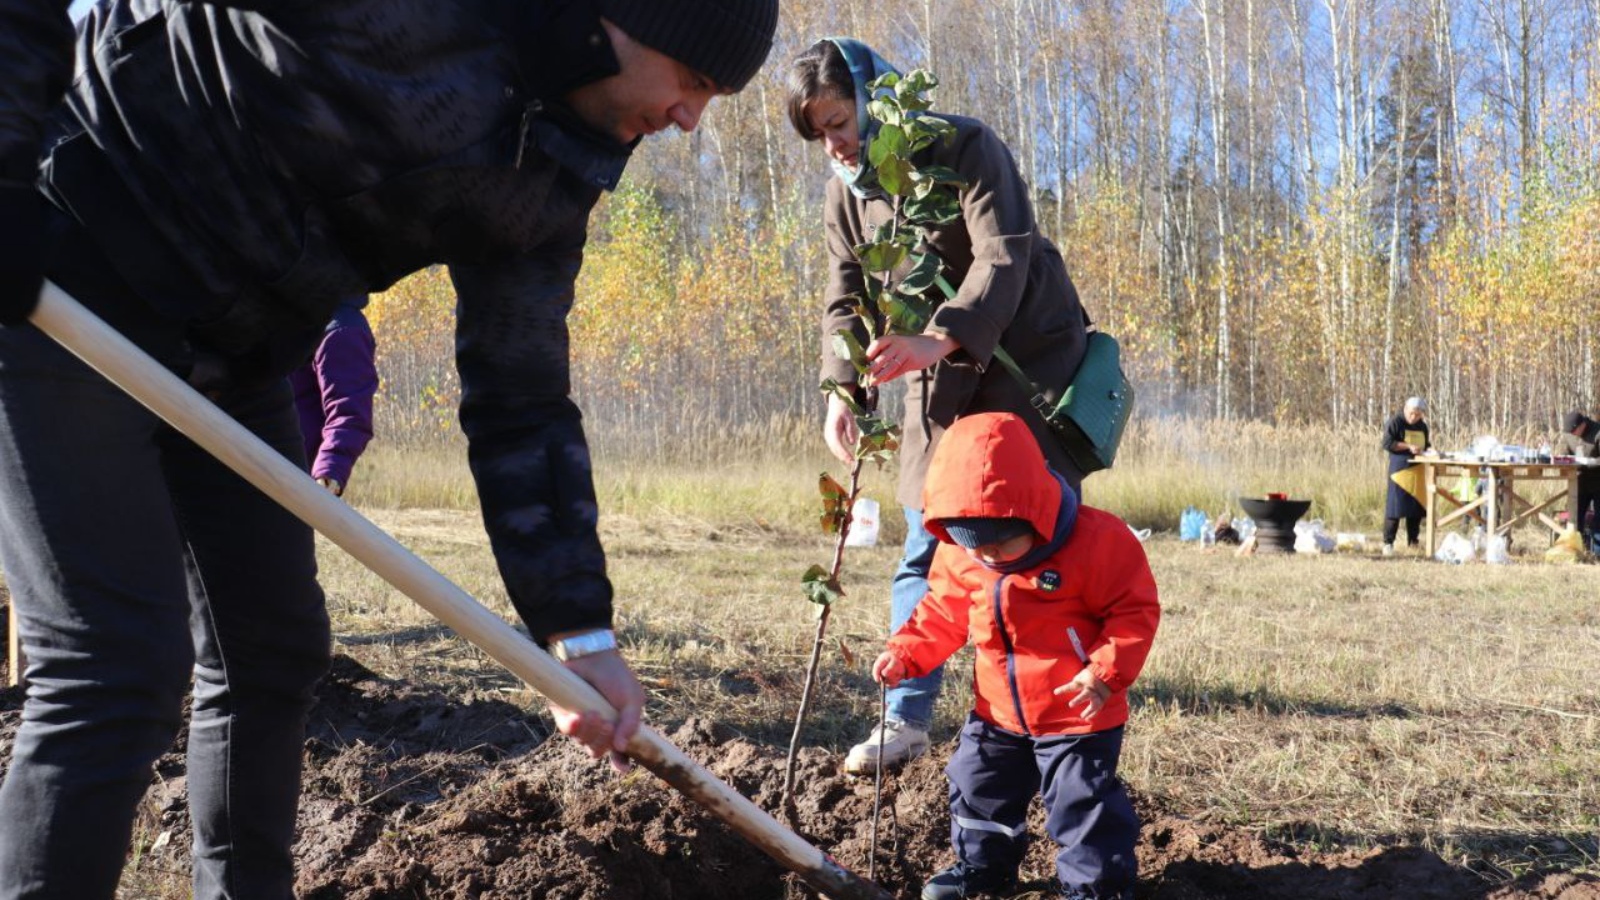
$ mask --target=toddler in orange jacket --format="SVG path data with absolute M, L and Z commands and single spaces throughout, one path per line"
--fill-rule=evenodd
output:
M 938 666 L 970 639 L 975 645 L 975 705 L 946 771 L 950 779 L 952 842 L 959 861 L 923 886 L 923 900 L 961 900 L 1012 887 L 1028 841 L 1024 818 L 1033 794 L 1043 792 L 1047 830 L 1058 845 L 1057 872 L 1063 897 L 1075 898 L 1132 898 L 1139 822 L 1116 771 L 1128 708 L 1126 692 L 1144 665 L 1160 616 L 1156 587 L 1142 546 L 1120 518 L 1079 504 L 1075 493 L 1047 465 L 1029 428 L 1015 413 L 983 413 L 961 418 L 945 433 L 931 463 L 923 497 L 926 526 L 941 542 L 933 560 L 928 593 L 873 665 L 873 678 L 889 686 Z

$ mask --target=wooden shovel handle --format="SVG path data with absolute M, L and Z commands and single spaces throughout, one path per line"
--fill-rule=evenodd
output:
M 31 322 L 154 413 L 340 547 L 554 703 L 566 709 L 600 711 L 615 717 L 614 708 L 592 687 L 383 531 L 337 498 L 52 283 L 46 282 Z M 698 764 L 654 730 L 643 725 L 629 745 L 628 754 L 666 782 L 706 808 L 750 842 L 824 894 L 842 900 L 890 900 L 886 891 L 839 865 Z

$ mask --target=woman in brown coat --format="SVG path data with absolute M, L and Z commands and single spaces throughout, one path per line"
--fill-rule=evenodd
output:
M 1039 232 L 1025 182 L 1004 142 L 982 122 L 966 117 L 939 114 L 956 128 L 954 138 L 922 151 L 915 164 L 947 166 L 968 183 L 959 193 L 962 217 L 931 232 L 931 247 L 948 266 L 945 276 L 957 293 L 937 308 L 921 335 L 886 335 L 866 347 L 873 383 L 907 378 L 897 498 L 904 508 L 909 534 L 891 592 L 891 632 L 907 620 L 927 591 L 927 574 L 937 542 L 922 525 L 922 487 L 927 465 L 944 430 L 961 414 L 1009 410 L 1025 417 L 1052 467 L 1076 490 L 1083 478 L 1028 402 L 1032 394 L 992 358 L 1002 346 L 1037 384 L 1064 385 L 1083 359 L 1088 322 L 1058 250 Z M 829 350 L 835 333 L 852 329 L 864 344 L 867 335 L 854 309 L 867 290 L 854 248 L 871 240 L 875 229 L 894 215 L 890 200 L 878 189 L 865 152 L 877 125 L 866 115 L 869 81 L 894 70 L 864 43 L 837 37 L 817 42 L 793 62 L 787 99 L 790 120 L 803 139 L 821 142 L 835 175 L 827 184 L 824 216 L 830 273 L 823 305 L 821 377 L 856 386 L 857 370 Z M 905 681 L 889 693 L 887 726 L 850 750 L 845 769 L 857 775 L 898 766 L 924 752 L 941 670 Z M 836 457 L 849 464 L 856 437 L 856 423 L 843 400 L 829 396 L 823 438 Z

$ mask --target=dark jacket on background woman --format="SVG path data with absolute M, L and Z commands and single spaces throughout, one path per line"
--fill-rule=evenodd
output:
M 958 293 L 935 311 L 928 330 L 949 335 L 962 347 L 928 371 L 908 376 L 897 497 L 902 505 L 919 509 L 927 465 L 942 433 L 958 415 L 987 411 L 1011 411 L 1025 417 L 1052 465 L 1076 489 L 1083 477 L 1051 435 L 1041 416 L 1030 409 L 1031 394 L 992 357 L 996 347 L 1003 347 L 1037 384 L 1063 386 L 1082 361 L 1086 342 L 1086 316 L 1058 249 L 1039 232 L 1026 184 L 1005 144 L 982 121 L 940 114 L 957 129 L 953 140 L 929 147 L 916 162 L 951 167 L 967 180 L 969 186 L 959 194 L 963 218 L 932 231 L 933 249 L 949 267 L 945 276 Z M 861 199 L 838 178 L 828 179 L 824 216 L 830 267 L 822 325 L 822 376 L 849 385 L 858 379 L 854 367 L 828 350 L 834 333 L 852 327 L 865 338 L 853 306 L 866 292 L 862 268 L 853 248 L 872 239 L 874 230 L 893 216 L 888 198 Z

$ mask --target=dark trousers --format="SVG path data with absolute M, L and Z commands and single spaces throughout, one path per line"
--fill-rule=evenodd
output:
M 962 729 L 959 744 L 946 769 L 950 784 L 953 847 L 966 865 L 1005 874 L 1018 870 L 1030 840 L 1024 824 L 1029 802 L 1036 793 L 1043 794 L 1048 835 L 1058 844 L 1057 873 L 1063 887 L 1112 898 L 1132 888 L 1137 874 L 1135 851 L 1139 828 L 1138 817 L 1116 772 L 1123 735 L 1123 727 L 1082 735 L 1024 736 L 995 727 L 973 715 Z
M 28 666 L 23 718 L 0 792 L 0 898 L 111 898 L 128 850 L 136 807 L 150 782 L 153 762 L 174 743 L 192 676 L 193 704 L 188 742 L 187 788 L 194 833 L 195 898 L 292 898 L 292 844 L 299 793 L 304 725 L 314 686 L 328 667 L 330 635 L 309 529 L 31 326 L 0 328 L 0 555 L 17 613 Z M 166 352 L 183 344 L 176 327 L 142 311 L 85 244 L 81 256 L 55 272 L 57 281 L 147 349 Z M 282 453 L 297 461 L 303 451 L 286 381 L 222 396 L 224 409 Z
M 1416 546 L 1419 541 L 1420 529 L 1422 521 L 1421 517 L 1405 517 L 1408 546 Z M 1400 518 L 1385 518 L 1384 522 L 1382 542 L 1386 544 L 1393 544 L 1397 537 Z

